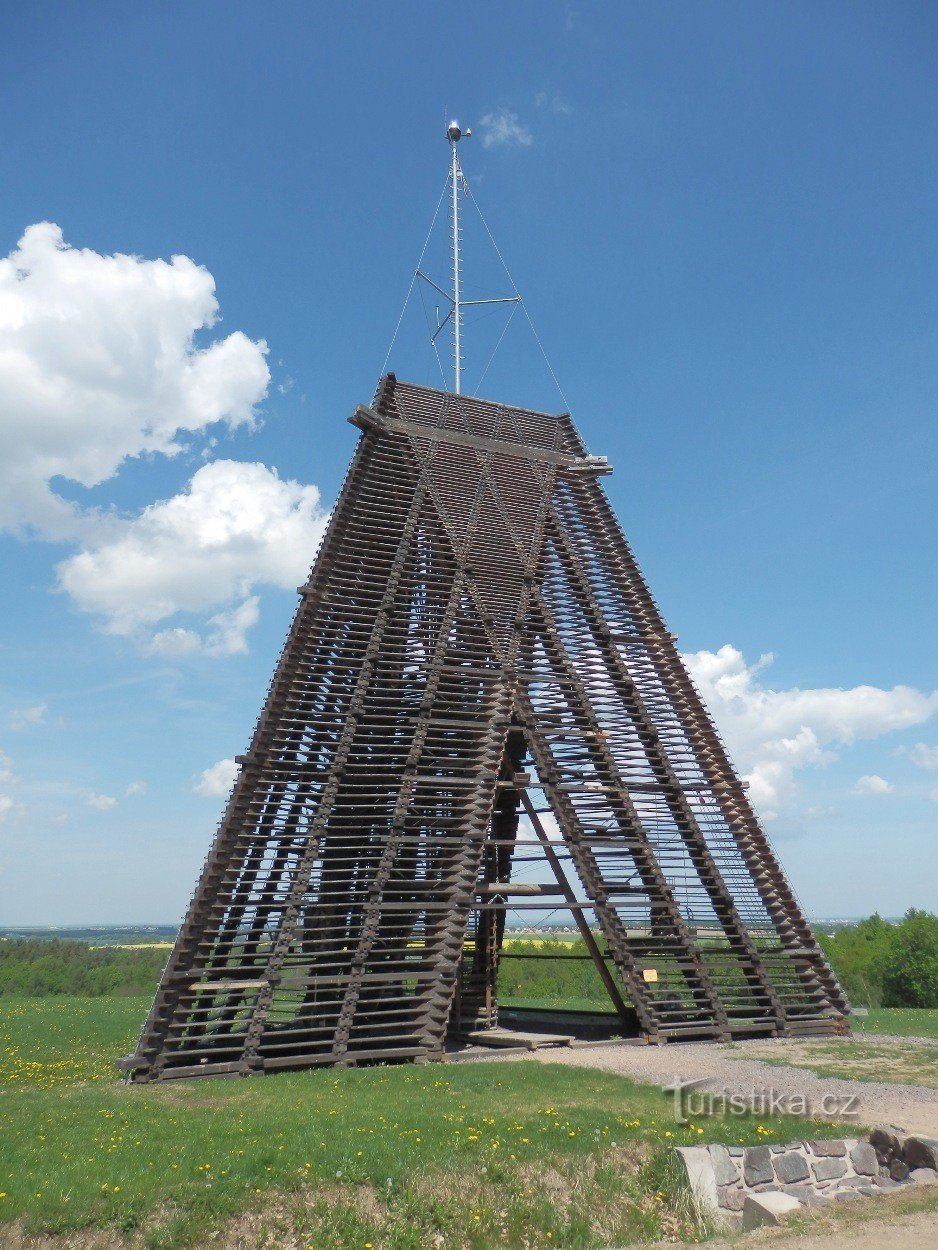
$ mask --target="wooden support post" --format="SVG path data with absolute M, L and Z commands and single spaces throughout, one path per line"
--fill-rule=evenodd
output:
M 590 927 L 580 908 L 574 906 L 572 910 L 574 920 L 603 983 L 623 1024 L 627 1024 L 629 1020 L 635 1013 L 624 1000 L 615 981 L 608 968 Z M 523 808 L 545 850 L 545 856 L 567 901 L 576 905 L 576 895 L 552 846 L 548 835 L 527 793 L 523 790 L 520 795 Z

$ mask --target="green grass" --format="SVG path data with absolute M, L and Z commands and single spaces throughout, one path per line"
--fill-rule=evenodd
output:
M 591 997 L 528 997 L 511 995 L 500 1000 L 500 1006 L 506 1008 L 514 1007 L 544 1010 L 559 1010 L 575 1012 L 602 1012 L 610 1015 L 611 1020 L 615 1020 L 615 1010 L 607 994 L 603 999 Z
M 938 1010 L 906 1008 L 869 1009 L 868 1017 L 862 1018 L 852 1017 L 852 1024 L 855 1031 L 861 1033 L 938 1038 Z
M 735 1117 L 680 1127 L 672 1123 L 670 1101 L 659 1091 L 601 1072 L 554 1065 L 502 1062 L 289 1073 L 244 1081 L 208 1080 L 158 1086 L 127 1086 L 113 1081 L 109 1061 L 130 1049 L 148 1003 L 141 999 L 5 1000 L 0 1000 L 0 1078 L 0 1220 L 17 1220 L 25 1234 L 113 1227 L 127 1234 L 138 1231 L 153 1250 L 202 1242 L 209 1230 L 239 1221 L 274 1238 L 324 1246 L 390 1247 L 401 1250 L 434 1245 L 484 1247 L 508 1244 L 599 1246 L 672 1236 L 698 1237 L 702 1231 L 677 1175 L 669 1147 L 680 1143 L 782 1141 L 831 1128 L 790 1120 Z
M 114 1058 L 131 1052 L 150 1004 L 150 998 L 103 997 L 99 998 L 57 996 L 37 998 L 0 998 L 0 1092 L 12 1087 L 49 1089 L 81 1082 L 107 1081 L 111 1083 L 115 1080 Z

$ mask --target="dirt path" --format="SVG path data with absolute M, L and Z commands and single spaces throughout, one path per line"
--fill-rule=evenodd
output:
M 716 1241 L 705 1243 L 709 1250 L 748 1250 L 887 1250 L 929 1250 L 938 1245 L 938 1210 L 903 1211 L 900 1203 L 890 1196 L 880 1201 L 882 1209 L 873 1217 L 867 1207 L 864 1211 L 839 1212 L 834 1216 L 823 1215 L 809 1221 L 797 1231 L 785 1227 L 759 1230 L 755 1233 L 740 1235 L 733 1241 Z
M 751 1098 L 753 1092 L 772 1091 L 789 1099 L 804 1098 L 808 1113 L 823 1119 L 853 1120 L 859 1125 L 891 1124 L 910 1131 L 938 1138 L 938 1090 L 923 1086 L 821 1077 L 806 1069 L 766 1063 L 757 1058 L 747 1056 L 747 1043 L 732 1046 L 701 1043 L 670 1044 L 666 1046 L 590 1045 L 538 1049 L 529 1056 L 534 1060 L 596 1068 L 667 1088 L 677 1082 L 702 1081 L 700 1088 Z M 849 1108 L 851 1113 L 836 1114 L 828 1108 Z M 890 1040 L 877 1036 L 878 1044 Z M 766 1045 L 753 1042 L 752 1049 Z
M 938 1245 L 938 1211 L 920 1211 L 838 1225 L 823 1220 L 798 1232 L 783 1228 L 762 1230 L 741 1236 L 732 1242 L 714 1241 L 703 1243 L 710 1250 L 762 1250 L 871 1250 L 927 1250 Z M 679 1250 L 672 1244 L 667 1250 Z

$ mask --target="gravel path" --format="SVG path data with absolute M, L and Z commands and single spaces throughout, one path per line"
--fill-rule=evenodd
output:
M 667 1088 L 677 1081 L 703 1081 L 698 1088 L 751 1097 L 753 1091 L 773 1091 L 788 1098 L 805 1098 L 809 1113 L 821 1118 L 855 1120 L 860 1125 L 891 1124 L 906 1130 L 938 1138 L 938 1090 L 915 1085 L 837 1079 L 817 1076 L 807 1069 L 777 1065 L 746 1057 L 747 1043 L 737 1043 L 732 1049 L 721 1044 L 693 1043 L 671 1043 L 665 1046 L 608 1045 L 598 1044 L 543 1048 L 529 1054 L 533 1060 L 596 1068 Z M 826 1111 L 827 1106 L 845 1107 L 847 1099 L 855 1099 L 852 1116 Z M 894 1040 L 878 1034 L 877 1042 Z M 765 1041 L 751 1044 L 764 1049 Z M 825 1098 L 837 1101 L 821 1104 Z
M 901 1213 L 882 1218 L 870 1219 L 860 1224 L 847 1224 L 841 1227 L 822 1224 L 816 1228 L 809 1227 L 803 1232 L 793 1233 L 782 1228 L 764 1229 L 731 1242 L 706 1242 L 707 1250 L 739 1250 L 742 1243 L 749 1250 L 809 1250 L 812 1246 L 822 1250 L 909 1250 L 916 1247 L 925 1250 L 938 1245 L 938 1211 L 925 1211 L 913 1213 Z

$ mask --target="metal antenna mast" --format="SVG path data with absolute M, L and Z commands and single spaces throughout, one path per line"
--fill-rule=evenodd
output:
M 461 174 L 457 150 L 457 144 L 463 133 L 457 123 L 453 120 L 447 128 L 447 136 L 451 149 L 451 171 L 450 175 L 452 200 L 452 281 L 454 360 L 454 392 L 461 395 L 461 374 L 462 370 L 461 347 L 460 253 L 460 238 L 458 186 Z M 466 137 L 471 137 L 471 130 L 466 130 Z
M 442 321 L 437 307 L 437 324 L 430 341 L 436 351 L 436 340 L 447 324 L 453 320 L 454 394 L 462 394 L 462 313 L 465 308 L 483 305 L 523 303 L 517 291 L 514 296 L 468 300 L 461 298 L 461 272 L 459 190 L 460 185 L 468 188 L 459 160 L 456 146 L 460 139 L 471 137 L 471 129 L 463 130 L 454 119 L 447 127 L 446 136 L 451 148 L 451 161 L 448 181 L 451 195 L 451 228 L 452 280 L 450 291 L 443 290 L 421 267 L 423 251 L 410 288 L 417 279 L 423 280 L 451 305 Z M 436 212 L 442 204 L 447 188 L 445 183 Z M 386 365 L 397 334 L 396 330 L 384 364 Z M 410 295 L 410 289 L 401 312 L 402 318 Z M 432 233 L 436 218 L 436 213 L 431 228 Z

